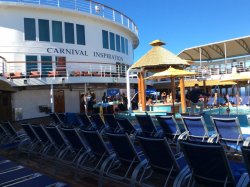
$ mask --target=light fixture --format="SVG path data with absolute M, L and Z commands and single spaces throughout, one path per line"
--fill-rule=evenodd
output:
M 28 84 L 28 83 L 27 79 L 24 79 L 23 82 L 24 84 Z

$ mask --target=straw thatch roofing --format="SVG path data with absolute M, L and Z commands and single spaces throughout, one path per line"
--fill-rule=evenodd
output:
M 188 66 L 189 64 L 187 61 L 182 59 L 166 49 L 161 46 L 165 44 L 159 40 L 156 40 L 150 43 L 150 45 L 154 47 L 150 50 L 142 57 L 135 63 L 131 66 L 132 69 L 139 68 L 143 67 L 154 68 L 157 66 L 160 67 L 179 66 Z
M 10 84 L 3 80 L 0 80 L 0 91 L 12 92 L 16 92 L 16 91 Z
M 166 70 L 161 72 L 156 73 L 153 75 L 146 78 L 147 79 L 156 79 L 165 78 L 180 77 L 188 76 L 197 74 L 196 72 L 192 72 L 184 70 L 177 69 L 172 67 L 170 67 Z

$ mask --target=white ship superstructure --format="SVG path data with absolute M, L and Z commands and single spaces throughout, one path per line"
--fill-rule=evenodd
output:
M 58 0 L 47 1 L 25 0 L 8 1 L 0 0 L 0 6 L 1 10 L 0 29 L 0 71 L 2 80 L 8 83 L 18 91 L 12 93 L 2 90 L 0 99 L 7 100 L 4 105 L 0 106 L 0 111 L 5 111 L 3 115 L 4 120 L 17 117 L 12 115 L 12 111 L 20 110 L 22 119 L 40 117 L 46 115 L 39 110 L 39 106 L 48 106 L 58 112 L 80 112 L 79 102 L 80 102 L 79 92 L 84 92 L 88 89 L 94 90 L 99 101 L 104 91 L 108 88 L 115 88 L 120 87 L 125 88 L 125 73 L 128 68 L 133 62 L 133 51 L 138 46 L 139 42 L 137 26 L 130 18 L 120 12 L 102 4 L 93 1 L 83 0 L 76 0 L 72 1 Z M 51 106 L 51 94 L 55 102 Z M 54 94 L 51 93 L 52 87 Z

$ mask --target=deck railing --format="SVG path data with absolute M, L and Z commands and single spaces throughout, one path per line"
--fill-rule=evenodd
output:
M 21 4 L 34 4 L 38 5 L 51 6 L 55 7 L 68 9 L 80 12 L 92 14 L 93 15 L 102 17 L 112 21 L 120 24 L 126 27 L 133 32 L 138 36 L 138 30 L 136 25 L 129 17 L 118 11 L 110 7 L 100 3 L 94 1 L 88 0 L 0 0 L 0 2 L 20 3 Z
M 0 76 L 4 77 L 8 79 L 19 78 L 28 78 L 51 77 L 79 77 L 83 76 L 100 77 L 126 77 L 126 72 L 128 68 L 128 65 L 122 64 L 99 63 L 74 62 L 68 62 L 64 65 L 60 65 L 55 62 L 39 62 L 8 62 L 8 67 L 4 72 L 0 65 Z

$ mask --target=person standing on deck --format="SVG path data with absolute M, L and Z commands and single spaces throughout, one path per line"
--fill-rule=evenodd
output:
M 190 115 L 194 115 L 196 106 L 198 105 L 200 108 L 200 112 L 198 113 L 202 114 L 203 113 L 204 105 L 204 96 L 207 95 L 203 93 L 201 89 L 200 89 L 198 84 L 195 84 L 194 87 L 190 93 L 190 104 L 191 108 L 190 111 Z

